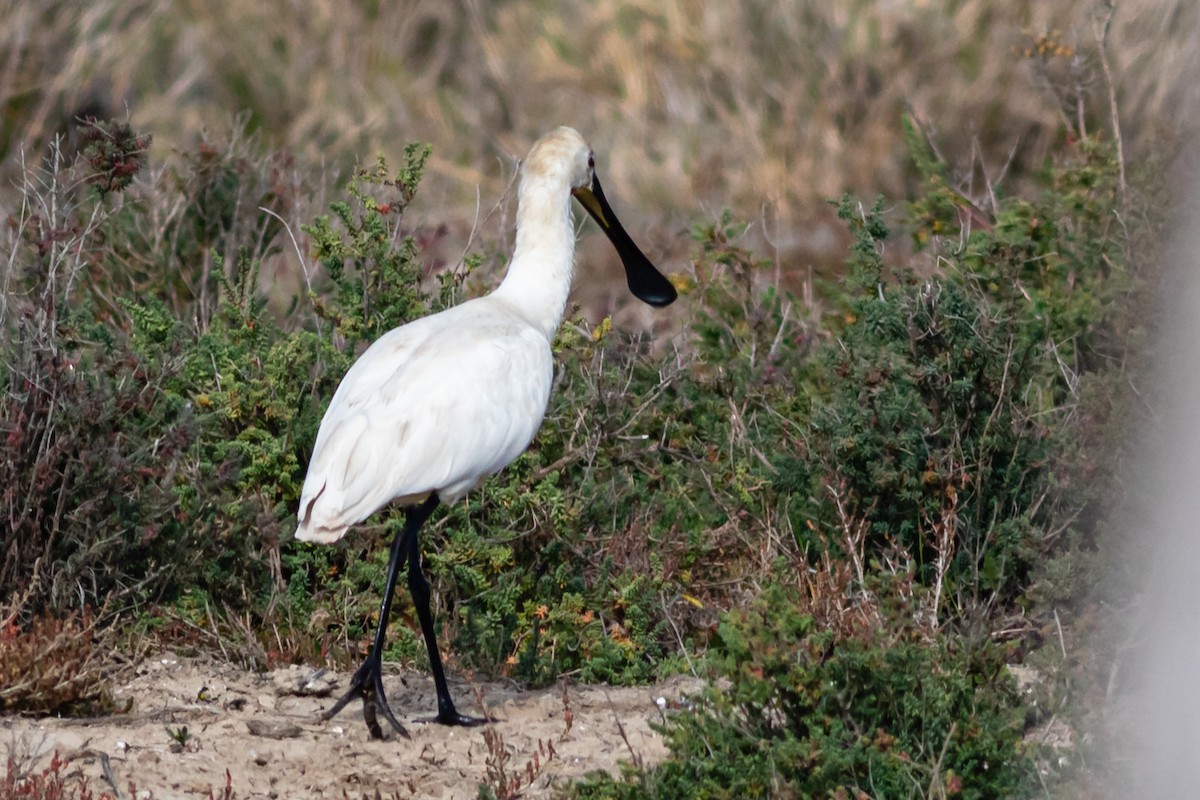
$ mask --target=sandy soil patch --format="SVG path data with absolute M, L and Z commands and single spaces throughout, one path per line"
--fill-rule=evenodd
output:
M 500 767 L 509 777 L 520 776 L 521 797 L 548 797 L 562 782 L 598 769 L 616 773 L 620 763 L 638 756 L 650 764 L 666 755 L 660 736 L 649 727 L 660 718 L 659 697 L 672 705 L 701 687 L 696 679 L 678 678 L 650 687 L 567 686 L 568 728 L 562 685 L 541 691 L 522 691 L 500 682 L 469 684 L 452 679 L 451 687 L 461 711 L 478 714 L 477 691 L 495 723 L 488 728 L 448 728 L 414 721 L 434 711 L 433 681 L 422 673 L 395 672 L 384 679 L 392 707 L 409 729 L 411 739 L 370 740 L 357 702 L 329 723 L 318 718 L 345 686 L 350 675 L 326 673 L 315 678 L 312 670 L 297 666 L 258 675 L 218 661 L 164 655 L 144 661 L 133 678 L 116 690 L 117 704 L 132 703 L 127 713 L 89 720 L 0 718 L 6 750 L 26 769 L 43 769 L 55 751 L 71 760 L 70 769 L 87 778 L 93 792 L 120 790 L 120 796 L 150 799 L 223 797 L 227 783 L 237 798 L 374 798 L 377 789 L 384 798 L 476 798 L 481 783 L 496 785 Z

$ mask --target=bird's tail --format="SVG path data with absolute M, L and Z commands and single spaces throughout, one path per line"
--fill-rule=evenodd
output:
M 296 530 L 295 537 L 299 541 L 329 544 L 337 541 L 345 535 L 347 528 L 333 529 L 316 526 L 302 521 Z
M 302 495 L 298 517 L 298 527 L 295 534 L 295 538 L 300 541 L 327 544 L 332 543 L 343 537 L 350 526 L 341 522 L 330 524 L 325 520 L 314 516 L 314 508 L 317 502 L 325 491 L 327 485 L 322 485 L 321 489 L 313 496 Z

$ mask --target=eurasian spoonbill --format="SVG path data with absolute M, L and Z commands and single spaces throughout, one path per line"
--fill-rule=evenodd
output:
M 515 249 L 504 280 L 492 293 L 393 329 L 371 345 L 345 375 L 322 420 L 299 503 L 297 540 L 330 543 L 392 500 L 407 507 L 405 525 L 393 541 L 377 629 L 370 653 L 351 679 L 350 688 L 323 717 L 329 720 L 355 698 L 363 699 L 364 717 L 373 737 L 382 738 L 377 712 L 402 736 L 408 734 L 390 709 L 383 689 L 381 660 L 393 593 L 401 563 L 406 562 L 408 583 L 426 644 L 437 693 L 437 723 L 470 726 L 484 721 L 458 713 L 447 686 L 430 610 L 430 588 L 421 571 L 418 531 L 441 501 L 452 502 L 512 461 L 528 446 L 540 426 L 549 398 L 553 373 L 552 340 L 562 320 L 573 274 L 575 238 L 570 198 L 574 195 L 607 235 L 623 261 L 631 293 L 652 306 L 666 306 L 677 298 L 674 287 L 645 257 L 617 220 L 594 173 L 593 153 L 578 131 L 563 126 L 537 140 L 520 167 Z

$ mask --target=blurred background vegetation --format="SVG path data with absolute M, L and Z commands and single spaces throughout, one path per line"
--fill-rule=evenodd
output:
M 716 6 L 698 2 L 435 2 L 171 2 L 160 0 L 25 3 L 8 0 L 0 8 L 6 21 L 0 77 L 0 156 L 12 156 L 22 144 L 33 154 L 85 112 L 103 118 L 131 114 L 138 127 L 153 132 L 159 158 L 229 129 L 234 115 L 244 115 L 246 130 L 309 165 L 336 172 L 417 141 L 435 143 L 419 213 L 440 222 L 471 225 L 479 196 L 487 210 L 510 181 L 514 161 L 549 126 L 570 123 L 590 137 L 623 204 L 658 249 L 687 257 L 677 231 L 729 206 L 740 220 L 765 220 L 767 237 L 793 265 L 837 265 L 845 240 L 825 202 L 843 192 L 899 198 L 912 189 L 914 176 L 896 120 L 907 110 L 919 119 L 966 183 L 981 192 L 983 176 L 1015 186 L 1037 173 L 1062 139 L 1110 128 L 1104 70 L 1095 53 L 1105 5 L 1092 0 L 996 3 L 967 0 L 893 2 L 850 0 L 833 5 L 794 0 Z M 1112 19 L 1107 55 L 1131 156 L 1152 151 L 1195 103 L 1198 90 L 1190 76 L 1198 9 L 1183 0 L 1127 0 Z
M 1170 177 L 1196 105 L 1196 7 L 1180 2 L 744 2 L 184 2 L 0 2 L 0 208 L 4 212 L 0 469 L 5 537 L 0 558 L 0 708 L 26 713 L 104 710 L 110 654 L 153 644 L 218 650 L 258 669 L 293 661 L 347 666 L 367 644 L 395 515 L 385 512 L 334 548 L 292 542 L 296 497 L 323 408 L 355 354 L 386 329 L 485 290 L 500 280 L 510 239 L 517 160 L 540 133 L 563 122 L 584 131 L 630 232 L 685 291 L 667 314 L 628 306 L 613 255 L 584 227 L 575 305 L 555 344 L 561 366 L 546 423 L 530 452 L 435 523 L 427 559 L 452 662 L 540 686 L 560 678 L 638 683 L 685 670 L 713 679 L 711 690 L 665 722 L 673 759 L 575 787 L 579 796 L 1078 796 L 1104 782 L 1083 768 L 1105 739 L 1081 735 L 1125 643 L 1098 636 L 1096 584 L 1118 585 L 1136 565 L 1107 559 L 1127 422 L 1148 415 L 1150 393 L 1140 383 L 1160 238 L 1174 199 Z M 423 650 L 402 597 L 390 657 L 423 668 Z

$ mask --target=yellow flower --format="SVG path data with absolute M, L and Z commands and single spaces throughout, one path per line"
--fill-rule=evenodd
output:
M 612 329 L 612 322 L 611 317 L 605 317 L 597 327 L 592 332 L 592 340 L 599 343 Z

